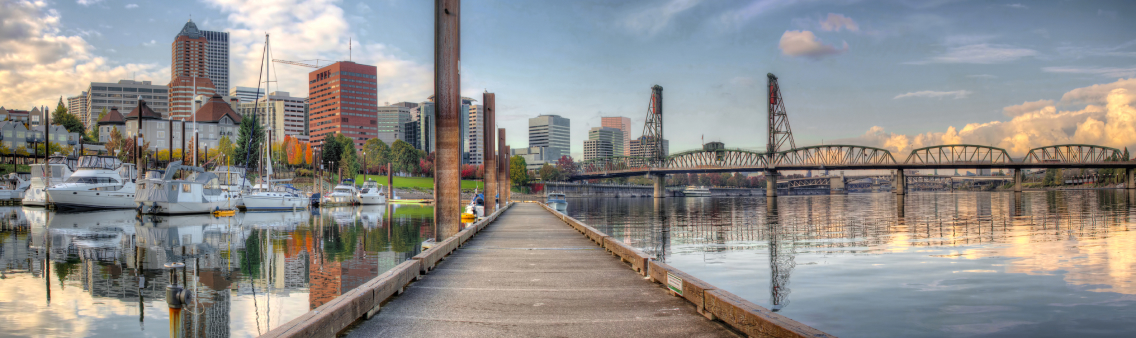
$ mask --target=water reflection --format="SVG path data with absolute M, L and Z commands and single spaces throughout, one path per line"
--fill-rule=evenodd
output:
M 179 281 L 195 294 L 194 301 L 181 312 L 185 336 L 219 337 L 259 335 L 337 297 L 420 252 L 423 236 L 432 236 L 432 208 L 416 206 L 367 206 L 278 213 L 240 213 L 233 217 L 215 218 L 209 215 L 136 217 L 132 210 L 103 211 L 80 213 L 55 213 L 36 208 L 0 207 L 0 317 L 6 318 L 5 335 L 28 336 L 97 336 L 101 335 L 168 336 L 168 313 L 164 298 L 170 274 L 161 266 L 170 262 L 185 263 L 185 274 L 178 273 Z
M 698 277 L 749 300 L 837 335 L 856 336 L 1029 335 L 1122 336 L 1136 333 L 1136 258 L 1131 249 L 1136 246 L 1135 192 L 1107 190 L 1092 191 L 915 193 L 904 196 L 885 193 L 767 198 L 668 199 L 663 202 L 640 199 L 575 200 L 567 213 Z

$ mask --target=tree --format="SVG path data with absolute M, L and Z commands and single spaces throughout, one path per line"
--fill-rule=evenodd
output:
M 109 154 L 112 155 L 117 155 L 120 160 L 124 162 L 127 162 L 128 157 L 126 157 L 125 145 L 125 141 L 120 131 L 116 127 L 112 127 L 112 129 L 110 133 L 108 142 L 104 145 Z M 119 152 L 116 154 L 116 150 Z
M 419 164 L 419 169 L 421 173 L 428 177 L 433 177 L 435 168 L 435 153 L 431 152 L 425 156 L 420 159 Z
M 515 155 L 510 158 L 509 176 L 515 186 L 527 185 L 528 180 L 527 165 L 525 159 L 519 155 Z
M 539 171 L 539 176 L 543 182 L 550 182 L 557 181 L 561 180 L 561 174 L 559 170 L 555 167 L 547 163 L 545 163 Z
M 345 174 L 358 173 L 360 166 L 357 157 L 354 140 L 340 133 L 336 133 L 334 136 L 324 139 L 321 156 L 323 161 L 334 164 L 335 168 L 328 168 L 332 170 L 341 168 Z
M 408 143 L 401 140 L 397 140 L 391 145 L 390 158 L 396 172 L 414 173 L 420 169 L 418 167 L 419 163 L 418 151 Z
M 385 142 L 377 138 L 374 138 L 367 141 L 364 145 L 365 159 L 364 168 L 369 172 L 381 172 L 390 161 L 390 157 L 391 149 Z
M 238 139 L 235 145 L 234 163 L 246 166 L 250 172 L 254 172 L 258 171 L 257 167 L 258 159 L 262 156 L 264 135 L 263 127 L 253 118 L 245 118 L 240 122 Z
M 75 115 L 68 112 L 61 100 L 52 115 L 52 120 L 53 124 L 62 125 L 71 133 L 77 133 L 81 135 L 86 134 L 85 126 Z
M 99 142 L 100 136 L 100 132 L 97 126 L 91 129 L 85 136 L 89 142 Z M 103 107 L 96 121 L 103 119 L 108 112 L 106 107 Z
M 558 170 L 562 175 L 566 176 L 570 176 L 575 175 L 578 171 L 578 167 L 571 156 L 564 155 L 559 159 L 557 161 L 556 166 Z
M 309 166 L 313 164 L 314 160 L 313 153 L 311 147 L 309 143 L 305 143 L 304 146 L 304 162 Z
M 236 151 L 234 145 L 228 137 L 227 135 L 222 137 L 218 142 L 217 153 L 224 156 L 228 159 L 226 162 L 233 163 L 232 160 L 236 155 Z

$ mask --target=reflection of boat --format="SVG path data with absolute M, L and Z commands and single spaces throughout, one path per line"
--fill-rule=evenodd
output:
M 683 191 L 684 196 L 691 197 L 707 197 L 711 196 L 711 192 L 709 188 L 704 186 L 687 186 Z
M 553 208 L 555 210 L 559 212 L 566 212 L 567 204 L 566 195 L 562 193 L 549 193 L 546 197 L 546 204 Z
M 2 178 L 9 185 L 5 188 L 0 190 L 0 201 L 20 201 L 31 184 L 27 178 L 31 175 L 16 173 L 10 173 Z
M 393 199 L 389 201 L 389 203 L 394 204 L 429 204 L 433 202 L 432 200 L 426 199 Z
M 358 213 L 360 222 L 367 228 L 381 228 L 383 224 L 383 219 L 386 213 L 386 207 L 384 206 L 365 205 L 359 208 Z
M 334 187 L 333 191 L 324 198 L 323 204 L 328 205 L 354 205 L 359 203 L 359 199 L 358 192 L 355 187 L 353 179 L 346 179 L 341 183 Z
M 255 228 L 269 228 L 277 230 L 293 230 L 306 223 L 311 216 L 311 214 L 302 210 L 295 212 L 256 213 L 242 213 L 241 223 L 246 226 L 251 226 Z
M 73 174 L 66 158 L 61 156 L 54 156 L 49 159 L 47 164 L 34 164 L 30 165 L 31 171 L 31 181 L 28 190 L 25 192 L 22 203 L 29 206 L 47 206 L 49 203 L 46 188 L 65 181 Z
M 115 157 L 111 156 L 83 156 L 79 162 L 79 169 L 64 182 L 46 189 L 50 199 L 59 209 L 99 209 L 112 208 L 117 209 L 134 207 L 135 183 L 131 181 L 133 170 L 133 164 L 124 164 Z
M 246 177 L 246 168 L 235 166 L 220 166 L 211 172 L 217 176 L 222 190 L 230 192 L 230 196 L 236 196 L 232 202 L 234 206 L 239 208 L 244 206 L 244 204 L 242 196 L 252 191 L 252 184 Z
M 431 238 L 421 242 L 421 246 L 422 250 L 427 250 L 433 247 L 436 243 L 435 239 Z
M 150 214 L 181 214 L 204 213 L 225 209 L 231 209 L 231 198 L 238 197 L 233 193 L 222 190 L 217 176 L 199 167 L 182 165 L 180 161 L 175 161 L 169 165 L 163 176 L 157 177 L 156 173 L 151 174 L 139 183 L 135 200 L 141 213 Z M 175 174 L 180 171 L 190 172 L 189 176 L 183 179 L 174 179 Z
M 359 192 L 359 196 L 360 204 L 367 205 L 386 204 L 386 198 L 382 191 L 382 187 L 373 180 L 367 179 Z

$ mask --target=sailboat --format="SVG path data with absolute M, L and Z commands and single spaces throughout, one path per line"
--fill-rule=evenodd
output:
M 180 160 L 169 164 L 162 177 L 157 171 L 147 172 L 147 177 L 137 183 L 135 202 L 140 213 L 147 214 L 183 214 L 206 213 L 222 210 L 231 209 L 232 199 L 237 197 L 235 193 L 221 189 L 218 176 L 199 167 L 182 165 Z M 175 174 L 179 171 L 185 171 L 190 173 L 187 177 L 180 179 L 174 179 Z
M 265 167 L 266 173 L 263 183 L 255 186 L 252 193 L 242 197 L 246 210 L 253 211 L 282 210 L 292 210 L 305 208 L 309 200 L 294 189 L 288 190 L 289 186 L 281 186 L 274 189 L 272 179 L 273 169 L 271 155 L 271 140 L 270 136 L 271 128 L 265 130 Z M 271 83 L 270 72 L 271 67 L 265 67 L 266 86 L 264 91 L 269 93 L 269 84 Z M 262 65 L 270 55 L 269 41 L 266 35 L 265 53 Z M 255 120 L 257 114 L 254 112 L 253 116 Z M 259 102 L 259 89 L 258 99 L 253 102 Z

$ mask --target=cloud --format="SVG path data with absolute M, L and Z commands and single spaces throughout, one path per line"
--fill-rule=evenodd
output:
M 855 32 L 860 30 L 856 22 L 851 19 L 840 14 L 829 13 L 826 19 L 820 21 L 821 29 L 825 31 L 834 31 L 838 32 L 843 29 Z
M 1042 70 L 1046 72 L 1055 73 L 1084 74 L 1093 74 L 1111 78 L 1136 77 L 1136 67 L 1128 68 L 1106 67 L 1044 67 Z
M 728 11 L 722 14 L 717 18 L 716 23 L 723 29 L 738 29 L 751 19 L 781 7 L 788 6 L 798 1 L 794 0 L 754 0 L 744 7 L 740 9 Z
M 1003 108 L 1003 113 L 1008 117 L 1014 117 L 1029 113 L 1035 112 L 1055 104 L 1053 100 L 1039 100 L 1030 102 L 1028 101 L 1018 105 L 1008 106 Z
M 1004 6 L 1006 7 L 1018 9 L 1028 9 L 1029 7 L 1025 5 L 1019 3 L 1016 3 L 1012 4 L 1008 4 Z
M 128 4 L 124 6 L 127 9 L 132 9 L 137 8 L 140 6 L 136 4 Z
M 636 12 L 630 15 L 623 20 L 622 25 L 626 28 L 634 33 L 647 36 L 654 36 L 668 26 L 674 18 L 676 16 L 694 7 L 704 0 L 672 0 L 661 6 L 648 8 Z
M 896 96 L 892 99 L 913 98 L 941 98 L 953 96 L 956 99 L 961 99 L 967 97 L 971 92 L 966 90 L 948 91 L 936 91 L 924 90 L 926 91 L 910 92 Z
M 164 84 L 168 82 L 168 67 L 163 68 L 156 64 L 129 64 L 115 65 L 107 59 L 94 53 L 95 49 L 80 35 L 67 36 L 61 32 L 62 21 L 59 13 L 41 1 L 17 0 L 5 4 L 0 16 L 4 34 L 0 34 L 0 49 L 7 52 L 0 55 L 0 98 L 4 99 L 4 105 L 10 108 L 29 108 L 36 105 L 47 104 L 54 105 L 59 96 L 72 96 L 78 94 L 92 82 L 112 82 L 121 79 L 129 79 L 136 71 L 139 79 L 148 79 L 156 83 Z
M 923 61 L 909 62 L 909 64 L 954 63 L 986 64 L 1003 63 L 1017 60 L 1024 57 L 1038 55 L 1035 50 L 1002 45 L 994 45 L 985 43 L 960 46 L 950 47 L 946 53 Z
M 347 43 L 352 31 L 338 0 L 206 0 L 207 4 L 228 15 L 228 21 L 234 25 L 224 29 L 230 32 L 230 49 L 232 56 L 232 86 L 256 86 L 260 61 L 266 31 L 271 36 L 273 58 L 289 60 L 348 60 Z M 433 93 L 433 73 L 432 66 L 398 58 L 394 55 L 398 50 L 385 44 L 362 41 L 356 37 L 354 41 L 353 62 L 376 66 L 377 72 L 378 102 L 391 102 L 424 100 Z M 280 89 L 301 97 L 308 95 L 307 74 L 315 69 L 278 64 L 274 64 L 274 74 Z M 204 30 L 211 27 L 198 26 Z
M 1126 89 L 1130 93 L 1136 93 L 1136 78 L 1129 78 L 1127 79 L 1121 79 L 1112 83 L 1092 85 L 1092 86 L 1074 89 L 1064 94 L 1061 99 L 1061 103 L 1066 104 L 1103 104 L 1107 103 L 1107 96 L 1114 90 L 1120 88 Z
M 842 53 L 848 50 L 848 44 L 844 41 L 843 48 L 839 49 L 823 43 L 810 31 L 805 30 L 803 31 L 786 31 L 780 39 L 779 47 L 785 55 L 797 57 L 802 56 L 816 58 Z
M 971 74 L 973 75 L 968 75 L 965 77 L 972 78 L 992 79 L 994 79 L 998 77 L 993 75 L 987 74 Z
M 104 0 L 77 0 L 77 2 L 79 5 L 88 6 L 102 2 Z
M 1136 92 L 1124 87 L 1132 85 L 1133 79 L 1075 89 L 1066 93 L 1064 97 L 1082 97 L 1091 92 L 1094 96 L 1103 93 L 1103 105 L 1088 104 L 1077 110 L 1059 111 L 1052 100 L 1039 100 L 1006 107 L 1002 110 L 1011 120 L 968 124 L 961 128 L 950 126 L 941 132 L 930 132 L 912 135 L 886 132 L 883 127 L 874 126 L 861 136 L 836 142 L 882 147 L 891 150 L 901 160 L 910 149 L 943 144 L 969 144 L 988 145 L 1005 149 L 1013 156 L 1022 156 L 1032 148 L 1060 144 L 1090 144 L 1121 148 L 1136 146 L 1136 110 L 1133 106 Z

